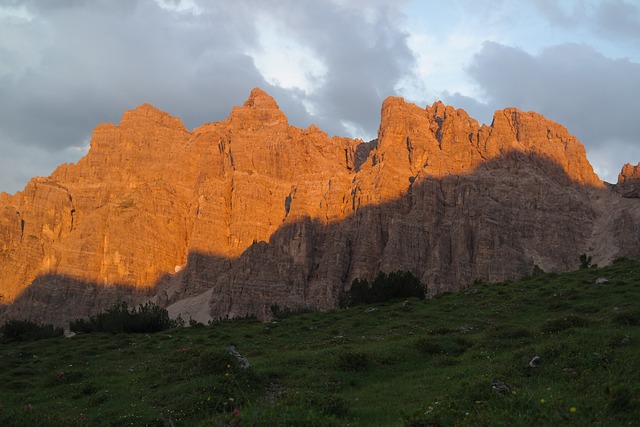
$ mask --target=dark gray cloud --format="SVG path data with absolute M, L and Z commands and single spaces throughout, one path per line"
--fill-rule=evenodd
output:
M 15 191 L 22 187 L 30 173 L 49 174 L 59 160 L 77 160 L 78 153 L 70 148 L 85 145 L 94 127 L 101 122 L 118 122 L 123 111 L 148 102 L 182 119 L 189 129 L 206 122 L 225 119 L 233 105 L 241 105 L 253 87 L 261 87 L 274 96 L 293 124 L 304 127 L 314 122 L 330 133 L 345 135 L 347 131 L 341 120 L 350 121 L 352 128 L 376 134 L 381 100 L 392 93 L 396 82 L 410 72 L 413 56 L 406 44 L 406 33 L 401 30 L 399 3 L 388 7 L 387 2 L 271 0 L 244 0 L 217 2 L 194 0 L 191 10 L 178 0 L 56 0 L 7 0 L 0 8 L 0 40 L 0 149 L 4 150 L 0 173 L 0 191 Z M 268 83 L 248 52 L 260 48 L 260 22 L 266 15 L 283 33 L 313 51 L 327 68 L 327 73 L 311 92 L 294 89 L 286 90 Z M 310 117 L 302 102 L 316 105 L 316 117 Z
M 627 1 L 619 0 L 611 0 L 613 1 L 599 3 L 596 8 L 594 13 L 593 20 L 591 24 L 597 32 L 614 39 L 619 40 L 625 40 L 631 43 L 637 47 L 640 46 L 640 8 L 637 3 L 633 4 Z
M 530 0 L 530 2 L 543 17 L 555 28 L 580 28 L 589 33 L 597 34 L 617 43 L 621 43 L 636 47 L 640 46 L 640 6 L 637 1 L 621 0 L 578 0 L 559 2 L 555 0 Z
M 382 99 L 396 93 L 401 82 L 414 81 L 422 89 L 431 83 L 415 77 L 416 57 L 408 45 L 405 1 L 367 0 L 242 0 L 213 2 L 201 0 L 6 0 L 0 4 L 0 176 L 0 191 L 17 191 L 31 175 L 47 175 L 60 162 L 78 160 L 80 146 L 86 144 L 94 127 L 101 122 L 118 122 L 123 111 L 148 102 L 182 119 L 188 128 L 224 119 L 234 105 L 241 105 L 253 87 L 261 87 L 275 97 L 292 124 L 306 128 L 312 121 L 331 134 L 367 137 L 376 135 Z M 628 0 L 603 0 L 564 2 L 538 0 L 531 2 L 556 32 L 569 28 L 590 36 L 584 39 L 597 49 L 584 44 L 565 44 L 548 47 L 536 53 L 488 41 L 473 58 L 466 72 L 484 93 L 484 97 L 472 97 L 430 88 L 453 106 L 464 108 L 481 122 L 490 122 L 493 111 L 508 106 L 537 111 L 570 128 L 596 156 L 606 160 L 610 180 L 624 161 L 640 162 L 639 130 L 635 116 L 640 109 L 640 66 L 636 60 L 613 59 L 599 53 L 608 42 L 622 59 L 626 49 L 640 46 L 640 6 Z M 283 40 L 292 40 L 311 54 L 324 71 L 306 76 L 310 87 L 281 84 L 260 70 L 253 56 L 263 48 L 266 24 Z M 605 153 L 603 146 L 615 148 Z
M 406 2 L 398 1 L 391 4 L 383 0 L 372 1 L 354 0 L 345 1 L 271 0 L 257 2 L 245 1 L 254 4 L 256 13 L 278 24 L 280 35 L 293 40 L 312 51 L 318 61 L 326 67 L 326 74 L 316 80 L 316 87 L 310 93 L 294 92 L 294 98 L 312 103 L 316 110 L 314 116 L 301 118 L 299 122 L 312 121 L 331 134 L 358 136 L 375 135 L 378 126 L 381 103 L 386 97 L 395 93 L 395 86 L 404 76 L 411 75 L 415 62 L 415 55 L 408 46 L 408 33 L 403 26 L 405 18 L 399 8 Z M 287 112 L 295 123 L 296 112 Z
M 292 36 L 309 46 L 320 56 L 328 70 L 324 83 L 311 98 L 315 104 L 332 106 L 321 111 L 318 118 L 320 126 L 334 133 L 345 133 L 338 125 L 343 121 L 349 122 L 362 133 L 375 134 L 379 123 L 380 106 L 384 98 L 395 93 L 395 85 L 410 72 L 415 63 L 414 55 L 407 45 L 408 34 L 400 26 L 401 19 L 397 10 L 387 7 L 382 7 L 364 15 L 360 9 L 341 8 L 335 4 L 327 8 L 319 8 L 315 5 L 312 10 L 289 15 L 292 21 L 289 26 Z
M 495 109 L 511 106 L 526 110 L 536 111 L 565 126 L 580 139 L 590 152 L 602 152 L 603 146 L 616 155 L 608 155 L 609 170 L 598 171 L 609 179 L 616 175 L 624 162 L 640 162 L 640 121 L 633 119 L 640 111 L 640 64 L 624 59 L 609 59 L 587 45 L 567 44 L 546 48 L 537 55 L 531 55 L 519 49 L 491 42 L 486 42 L 467 70 L 485 92 L 487 104 Z
M 591 5 L 583 0 L 558 2 L 557 0 L 530 0 L 530 2 L 539 12 L 546 19 L 553 25 L 560 26 L 575 26 L 583 23 L 589 12 Z
M 31 23 L 19 25 L 31 27 L 47 36 L 46 44 L 31 40 L 39 49 L 35 63 L 22 73 L 4 75 L 0 81 L 0 131 L 3 138 L 56 150 L 78 143 L 89 134 L 96 124 L 105 121 L 118 121 L 123 110 L 132 108 L 144 102 L 149 102 L 182 117 L 192 126 L 222 115 L 218 108 L 227 108 L 233 101 L 237 102 L 238 90 L 248 93 L 251 87 L 266 84 L 251 59 L 242 53 L 244 43 L 255 39 L 251 26 L 233 25 L 232 10 L 212 11 L 211 15 L 203 18 L 191 17 L 187 23 L 182 16 L 161 9 L 151 2 L 84 2 L 78 0 L 62 2 L 35 2 L 30 12 L 35 15 Z M 120 5 L 116 7 L 107 7 L 106 3 Z M 227 25 L 214 25 L 223 21 Z

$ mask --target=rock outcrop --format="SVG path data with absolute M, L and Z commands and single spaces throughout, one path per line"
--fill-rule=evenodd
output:
M 59 323 L 100 311 L 119 299 L 135 302 L 151 299 L 184 317 L 204 321 L 212 318 L 255 315 L 262 319 L 270 317 L 270 307 L 326 309 L 336 306 L 340 292 L 358 277 L 372 278 L 378 271 L 409 270 L 427 284 L 429 295 L 465 287 L 476 281 L 501 281 L 531 274 L 535 265 L 549 272 L 577 268 L 580 253 L 588 253 L 601 265 L 621 256 L 640 256 L 640 243 L 632 230 L 640 229 L 640 208 L 637 201 L 608 190 L 587 161 L 584 148 L 565 128 L 538 115 L 510 108 L 496 112 L 491 126 L 480 125 L 463 111 L 438 102 L 423 109 L 394 96 L 383 103 L 378 138 L 372 142 L 331 137 L 313 125 L 304 130 L 291 126 L 273 98 L 256 88 L 242 107 L 234 108 L 227 119 L 188 131 L 179 120 L 147 104 L 125 113 L 119 125 L 100 125 L 94 130 L 89 153 L 76 164 L 61 165 L 49 178 L 34 178 L 21 193 L 0 195 L 0 291 L 11 304 L 3 315 Z
M 625 164 L 622 169 L 618 177 L 618 181 L 616 185 L 616 191 L 624 197 L 633 198 L 640 198 L 640 162 L 638 165 L 634 166 L 630 164 Z

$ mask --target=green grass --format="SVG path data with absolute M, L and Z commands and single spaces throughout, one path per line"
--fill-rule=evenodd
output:
M 152 334 L 89 334 L 31 342 L 1 344 L 0 356 L 0 426 L 192 426 L 314 426 L 387 426 L 592 425 L 613 426 L 638 425 L 640 414 L 640 262 L 622 261 L 605 268 L 581 270 L 565 274 L 547 274 L 511 283 L 477 285 L 469 289 L 428 300 L 409 299 L 328 312 L 293 315 L 268 324 L 250 320 L 226 321 L 203 327 L 184 328 Z M 233 344 L 253 365 L 248 371 L 243 370 L 225 348 Z M 528 367 L 532 357 L 540 356 L 540 366 Z M 598 276 L 609 280 L 605 285 L 594 285 Z M 508 384 L 504 391 L 493 389 L 500 382 Z

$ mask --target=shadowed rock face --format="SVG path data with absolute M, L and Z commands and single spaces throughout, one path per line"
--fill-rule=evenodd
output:
M 226 121 L 205 124 L 189 132 L 179 120 L 147 104 L 125 113 L 119 125 L 99 125 L 94 132 L 89 153 L 76 164 L 61 165 L 49 178 L 35 178 L 17 195 L 0 194 L 0 291 L 11 305 L 2 316 L 62 322 L 99 311 L 118 299 L 137 301 L 151 298 L 176 313 L 203 321 L 214 317 L 255 315 L 267 319 L 270 306 L 322 309 L 335 307 L 340 291 L 358 277 L 372 278 L 379 271 L 410 270 L 429 286 L 429 295 L 466 286 L 477 280 L 498 281 L 530 275 L 535 264 L 547 271 L 574 269 L 581 253 L 588 253 L 602 265 L 619 256 L 639 257 L 640 207 L 638 201 L 607 190 L 587 161 L 584 148 L 565 128 L 537 114 L 510 109 L 496 112 L 491 126 L 480 125 L 463 111 L 438 102 L 424 109 L 397 98 L 389 98 L 383 103 L 378 138 L 371 142 L 329 136 L 313 125 L 304 130 L 290 126 L 273 98 L 256 88 L 243 106 L 234 108 Z

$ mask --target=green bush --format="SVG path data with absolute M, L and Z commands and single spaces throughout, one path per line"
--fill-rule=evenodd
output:
M 610 399 L 606 406 L 607 413 L 612 414 L 618 414 L 622 412 L 632 413 L 637 411 L 640 407 L 637 396 L 629 387 L 623 384 L 624 385 L 618 385 L 611 387 L 606 387 L 606 391 L 610 398 Z
M 463 337 L 459 337 L 448 335 L 443 336 L 434 336 L 419 338 L 413 342 L 413 347 L 419 351 L 423 355 L 427 356 L 440 355 L 457 356 L 462 354 L 473 345 L 472 343 Z
M 541 326 L 541 331 L 549 333 L 555 333 L 563 331 L 571 328 L 584 327 L 588 326 L 590 324 L 589 320 L 583 317 L 577 315 L 569 314 L 569 315 L 558 318 L 548 320 L 544 322 Z
M 580 269 L 587 269 L 591 267 L 592 261 L 592 257 L 585 254 L 581 254 L 579 258 L 580 264 Z
M 406 271 L 397 271 L 387 274 L 380 272 L 371 285 L 366 279 L 355 279 L 352 283 L 351 288 L 343 293 L 340 298 L 340 306 L 344 308 L 361 304 L 368 304 L 382 302 L 394 299 L 416 297 L 420 299 L 425 299 L 425 285 L 421 283 L 419 279 L 410 272 Z
M 93 323 L 89 320 L 83 319 L 77 319 L 74 321 L 70 322 L 70 330 L 77 333 L 86 333 L 95 332 L 95 328 Z
M 635 326 L 640 325 L 640 310 L 631 308 L 619 312 L 614 315 L 612 320 L 616 323 L 623 326 Z
M 492 340 L 499 339 L 513 339 L 528 338 L 533 336 L 532 331 L 524 327 L 517 326 L 506 324 L 492 324 L 487 329 L 487 337 Z
M 281 319 L 279 320 L 285 319 L 294 315 L 299 315 L 312 312 L 311 308 L 294 308 L 286 307 L 282 308 L 277 304 L 271 304 L 270 309 L 271 313 L 274 319 Z
M 414 344 L 415 348 L 423 355 L 434 355 L 444 353 L 444 350 L 440 344 L 432 340 L 424 338 L 419 338 Z
M 62 328 L 56 328 L 50 324 L 40 324 L 25 320 L 9 320 L 0 327 L 0 332 L 3 341 L 32 341 L 62 336 L 64 332 Z
M 83 319 L 78 319 L 70 323 L 70 329 L 75 332 L 81 332 L 85 333 L 94 332 L 125 333 L 150 333 L 157 332 L 181 326 L 185 323 L 179 318 L 174 320 L 170 319 L 167 310 L 152 303 L 146 303 L 130 310 L 125 302 L 119 302 L 104 312 L 91 317 L 87 320 Z
M 338 356 L 338 360 L 337 365 L 339 369 L 346 372 L 350 372 L 363 371 L 367 369 L 369 365 L 369 359 L 366 353 L 358 351 L 344 350 Z
M 541 276 L 545 274 L 544 270 L 541 268 L 536 264 L 533 266 L 532 277 L 537 277 Z
M 282 397 L 282 404 L 290 407 L 295 406 L 306 408 L 310 408 L 315 411 L 323 415 L 344 416 L 348 411 L 348 405 L 345 400 L 331 393 L 323 392 L 303 391 L 305 392 L 289 393 L 285 393 Z

